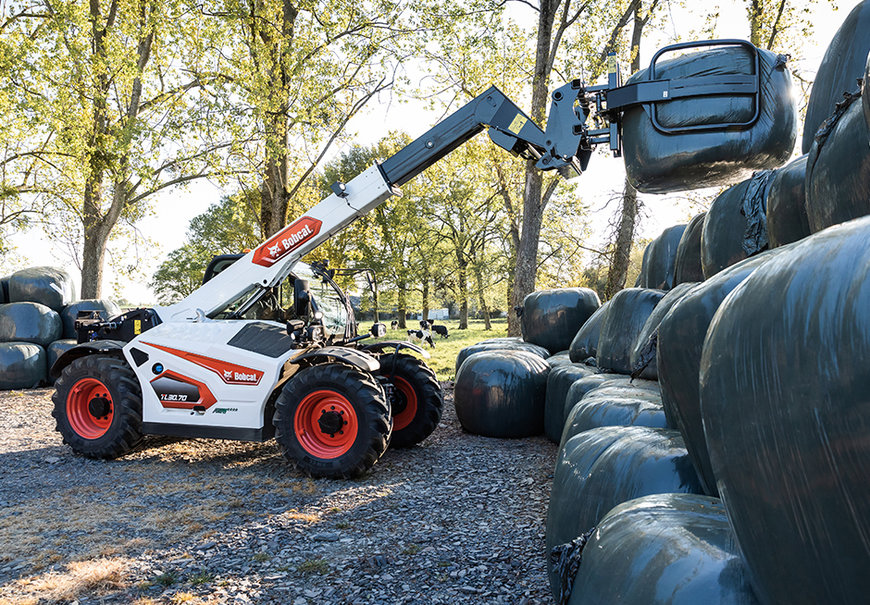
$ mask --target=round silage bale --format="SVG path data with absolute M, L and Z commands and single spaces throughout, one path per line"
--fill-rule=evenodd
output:
M 665 294 L 662 290 L 630 288 L 618 292 L 610 302 L 610 308 L 602 324 L 598 345 L 597 366 L 602 370 L 628 375 L 632 373 L 631 354 L 634 344 L 644 325 L 658 303 Z
M 674 285 L 689 282 L 700 282 L 704 279 L 701 261 L 701 237 L 707 212 L 703 212 L 692 218 L 687 225 L 681 237 L 676 251 L 674 265 Z
M 600 301 L 596 292 L 588 288 L 563 288 L 560 289 L 537 291 L 526 296 L 523 301 L 523 308 L 521 322 L 523 340 L 545 347 L 551 353 L 568 350 L 572 339 L 579 329 L 600 306 Z
M 557 444 L 560 440 L 565 419 L 564 412 L 566 395 L 573 382 L 593 374 L 593 370 L 587 366 L 569 363 L 554 367 L 550 370 L 547 380 L 545 406 L 545 421 L 544 432 L 546 437 Z
M 77 339 L 61 339 L 51 343 L 46 347 L 45 347 L 47 355 L 47 368 L 50 370 L 59 357 L 64 353 L 77 345 Z
M 784 167 L 776 171 L 770 186 L 767 199 L 767 228 L 771 249 L 800 240 L 810 234 L 805 202 L 806 197 L 805 188 L 807 159 L 806 155 L 793 161 Z
M 42 304 L 59 313 L 76 298 L 75 286 L 70 275 L 63 269 L 52 267 L 32 267 L 15 272 L 9 278 L 9 302 L 33 302 Z
M 62 331 L 62 325 L 60 317 L 56 312 L 42 304 L 27 302 L 17 302 L 0 305 L 0 342 L 30 342 L 44 346 L 60 338 Z
M 27 342 L 5 342 L 0 344 L 0 390 L 36 388 L 47 379 L 47 367 L 46 352 L 40 345 Z
M 632 376 L 650 380 L 657 380 L 656 352 L 657 346 L 657 330 L 660 323 L 669 310 L 691 290 L 697 283 L 687 282 L 678 285 L 666 293 L 653 310 L 644 324 L 632 347 L 630 358 L 630 365 L 632 369 Z
M 525 342 L 518 338 L 505 338 L 501 339 L 493 339 L 482 341 L 464 348 L 459 353 L 456 360 L 455 367 L 457 374 L 463 362 L 470 356 L 476 353 L 487 351 L 522 351 L 533 354 L 543 359 L 549 358 L 550 354 L 545 348 L 529 343 Z
M 599 307 L 579 329 L 571 342 L 569 349 L 569 357 L 572 362 L 579 363 L 597 355 L 597 348 L 600 335 L 600 331 L 602 323 L 610 306 L 610 300 Z

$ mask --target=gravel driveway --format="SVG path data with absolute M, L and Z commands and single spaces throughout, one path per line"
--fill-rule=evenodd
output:
M 0 603 L 186 603 L 551 603 L 544 564 L 544 525 L 556 447 L 544 439 L 496 440 L 463 433 L 454 414 L 451 386 L 445 382 L 446 406 L 442 424 L 421 447 L 388 452 L 368 476 L 356 481 L 311 480 L 296 472 L 280 455 L 274 442 L 255 444 L 202 440 L 153 439 L 146 448 L 115 462 L 93 461 L 73 455 L 53 430 L 49 390 L 0 392 Z

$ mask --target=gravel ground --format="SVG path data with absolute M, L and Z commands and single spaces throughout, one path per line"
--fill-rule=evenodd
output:
M 544 564 L 544 525 L 556 447 L 544 439 L 499 440 L 469 435 L 461 430 L 453 408 L 451 386 L 445 382 L 446 405 L 442 424 L 421 447 L 388 452 L 367 477 L 355 481 L 309 480 L 284 461 L 274 443 L 254 444 L 205 440 L 151 439 L 146 448 L 115 462 L 93 461 L 74 455 L 54 432 L 49 390 L 0 392 L 0 603 L 166 603 L 551 603 Z

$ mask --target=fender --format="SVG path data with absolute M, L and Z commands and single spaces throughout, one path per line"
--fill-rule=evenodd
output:
M 79 344 L 65 352 L 56 360 L 50 370 L 50 377 L 56 380 L 60 375 L 65 367 L 78 358 L 99 353 L 106 353 L 123 359 L 123 348 L 128 343 L 118 340 L 97 340 Z
M 397 353 L 399 349 L 404 348 L 410 349 L 420 354 L 426 359 L 430 359 L 431 355 L 421 347 L 405 341 L 382 341 L 360 347 L 361 350 L 376 353 Z M 393 349 L 393 351 L 388 351 L 389 349 Z
M 290 362 L 297 365 L 304 361 L 311 363 L 321 363 L 327 361 L 332 361 L 337 359 L 350 364 L 363 370 L 370 373 L 376 373 L 380 368 L 380 363 L 376 358 L 364 351 L 337 346 L 330 346 L 313 350 L 297 357 L 291 359 Z

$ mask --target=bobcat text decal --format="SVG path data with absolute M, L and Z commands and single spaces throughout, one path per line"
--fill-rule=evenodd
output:
M 277 233 L 257 248 L 254 253 L 252 262 L 262 266 L 269 267 L 295 249 L 318 234 L 322 225 L 322 221 L 309 217 L 302 217 Z
M 212 358 L 143 341 L 143 343 L 208 369 L 219 375 L 224 383 L 234 385 L 248 385 L 257 386 L 265 373 L 261 371 Z

